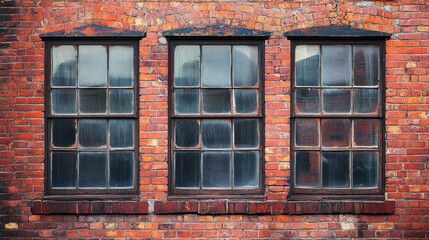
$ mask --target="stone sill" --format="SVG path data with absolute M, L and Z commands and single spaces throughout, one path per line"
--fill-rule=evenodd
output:
M 45 200 L 41 201 L 33 201 L 31 208 L 32 214 L 39 215 L 61 214 L 84 215 L 99 215 L 120 214 L 129 215 L 154 214 L 158 215 L 165 214 L 188 214 L 211 215 L 241 214 L 252 215 L 300 215 L 323 214 L 345 214 L 368 215 L 387 215 L 394 214 L 395 208 L 395 202 L 391 201 L 368 202 L 362 201 L 329 201 L 313 202 L 309 201 L 295 202 L 282 201 L 268 202 L 263 202 L 221 201 L 120 201 L 60 201 Z

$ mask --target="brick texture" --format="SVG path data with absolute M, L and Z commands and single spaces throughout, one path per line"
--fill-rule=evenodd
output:
M 366 1 L 336 0 L 313 1 L 309 0 L 213 1 L 208 0 L 146 1 L 56 1 L 0 0 L 0 232 L 0 238 L 5 239 L 172 239 L 194 238 L 203 239 L 224 238 L 261 239 L 392 238 L 429 239 L 429 11 L 427 0 Z M 290 42 L 283 36 L 284 32 L 295 29 L 329 25 L 345 25 L 363 29 L 380 31 L 392 34 L 392 38 L 387 42 L 386 67 L 386 203 L 310 203 L 296 204 L 287 201 L 290 178 L 290 72 Z M 176 201 L 168 199 L 168 166 L 167 162 L 168 144 L 168 46 L 161 33 L 181 28 L 198 27 L 203 28 L 210 25 L 236 26 L 261 31 L 273 32 L 270 39 L 265 41 L 265 200 L 239 201 Z M 140 41 L 139 82 L 140 131 L 139 136 L 139 196 L 137 201 L 42 201 L 44 189 L 44 45 L 39 36 L 54 31 L 67 31 L 89 24 L 93 24 L 133 31 L 147 32 L 147 36 Z

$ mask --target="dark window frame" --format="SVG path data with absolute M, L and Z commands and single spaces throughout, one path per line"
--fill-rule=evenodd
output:
M 291 171 L 290 182 L 291 188 L 289 196 L 289 200 L 328 200 L 343 199 L 384 200 L 385 184 L 385 103 L 385 68 L 386 50 L 385 39 L 375 38 L 364 38 L 332 37 L 291 37 L 291 47 L 290 49 L 291 59 L 291 119 L 290 123 L 291 129 L 290 147 Z M 353 113 L 349 114 L 322 115 L 314 114 L 309 114 L 297 116 L 295 112 L 295 48 L 299 45 L 316 45 L 320 46 L 329 45 L 371 45 L 379 47 L 379 95 L 379 109 L 378 116 L 374 117 L 367 114 L 363 114 L 357 115 Z M 379 157 L 377 188 L 371 188 L 362 189 L 344 188 L 300 188 L 296 186 L 295 173 L 295 159 L 294 155 L 295 151 L 295 120 L 298 118 L 315 119 L 334 119 L 338 118 L 347 119 L 351 121 L 355 119 L 378 119 L 380 122 L 380 134 L 378 139 L 379 143 L 378 151 Z M 314 88 L 324 89 L 321 85 Z M 323 150 L 314 150 L 321 154 Z M 359 151 L 350 149 L 349 152 Z
M 169 87 L 168 98 L 169 103 L 168 134 L 169 141 L 168 160 L 169 171 L 168 194 L 168 199 L 211 199 L 220 198 L 241 199 L 245 198 L 254 199 L 258 199 L 262 198 L 265 190 L 264 155 L 265 126 L 264 103 L 264 98 L 265 54 L 265 45 L 264 41 L 267 37 L 179 37 L 168 37 L 168 61 Z M 174 187 L 174 151 L 175 153 L 174 144 L 175 139 L 174 128 L 174 123 L 176 118 L 180 118 L 187 119 L 191 118 L 208 119 L 231 119 L 229 120 L 244 118 L 259 119 L 259 164 L 258 162 L 259 172 L 258 176 L 259 180 L 257 188 L 247 189 L 182 189 Z M 257 107 L 259 112 L 253 115 L 245 114 L 214 114 L 207 116 L 197 114 L 193 114 L 176 116 L 174 110 L 174 50 L 176 45 L 229 45 L 233 46 L 238 45 L 251 45 L 258 46 L 259 51 L 258 55 L 259 61 L 259 87 L 257 88 L 259 92 Z M 232 86 L 225 89 L 232 89 L 235 87 Z M 205 89 L 200 86 L 199 89 Z M 220 89 L 216 87 L 212 89 Z
M 61 199 L 63 198 L 82 199 L 93 198 L 97 199 L 114 198 L 126 198 L 133 197 L 138 193 L 139 183 L 139 126 L 139 55 L 139 41 L 142 37 L 100 37 L 96 38 L 92 37 L 44 37 L 45 47 L 45 114 L 45 178 L 45 198 Z M 55 118 L 59 119 L 63 118 L 84 119 L 104 119 L 107 121 L 114 119 L 132 119 L 134 123 L 134 127 L 133 131 L 134 137 L 133 141 L 134 147 L 131 151 L 134 153 L 133 165 L 133 183 L 131 188 L 81 188 L 75 189 L 65 188 L 61 189 L 57 188 L 52 188 L 51 179 L 51 165 L 50 161 L 51 145 L 50 122 Z M 85 114 L 55 115 L 51 114 L 51 100 L 50 96 L 51 90 L 52 51 L 51 50 L 54 45 L 73 45 L 78 46 L 85 45 L 126 46 L 132 46 L 133 50 L 133 77 L 134 81 L 132 87 L 134 96 L 133 103 L 133 114 Z M 107 86 L 99 89 L 110 89 Z M 75 89 L 80 89 L 77 84 Z M 109 60 L 108 54 L 106 59 Z

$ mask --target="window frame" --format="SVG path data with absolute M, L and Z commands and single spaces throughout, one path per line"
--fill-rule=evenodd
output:
M 45 44 L 45 97 L 45 110 L 44 115 L 45 125 L 45 157 L 45 174 L 44 178 L 45 194 L 45 198 L 70 198 L 70 197 L 78 199 L 87 198 L 123 198 L 134 196 L 138 193 L 139 183 L 139 93 L 139 41 L 141 37 L 51 37 L 43 39 Z M 134 152 L 133 167 L 133 183 L 132 187 L 104 188 L 91 187 L 85 188 L 65 188 L 61 189 L 52 187 L 51 174 L 51 167 L 50 154 L 56 149 L 51 149 L 51 126 L 52 119 L 65 119 L 63 118 L 82 119 L 104 119 L 108 122 L 113 119 L 132 119 L 134 123 L 134 127 L 133 131 L 134 137 L 133 142 L 134 146 L 133 150 L 128 150 Z M 120 46 L 128 45 L 133 47 L 133 83 L 132 88 L 134 96 L 133 103 L 133 114 L 111 114 L 106 112 L 106 114 L 75 114 L 53 115 L 51 112 L 51 99 L 50 95 L 52 89 L 51 85 L 52 55 L 52 47 L 56 45 L 72 45 L 76 46 L 89 45 Z M 109 88 L 106 84 L 106 87 L 101 88 L 95 87 L 98 89 L 104 89 L 108 92 Z M 75 89 L 79 89 L 77 82 Z M 107 55 L 107 61 L 109 60 L 109 55 Z M 107 72 L 109 67 L 107 62 Z M 78 95 L 76 100 L 79 101 Z
M 289 200 L 322 200 L 345 199 L 385 200 L 384 192 L 385 192 L 385 131 L 385 77 L 386 45 L 384 39 L 374 38 L 324 37 L 313 37 L 309 38 L 301 37 L 295 38 L 291 37 L 291 45 L 290 49 L 291 59 L 291 113 L 290 124 L 291 128 L 290 147 L 291 170 L 290 181 L 291 188 L 289 196 Z M 328 45 L 349 45 L 353 46 L 358 45 L 378 46 L 379 50 L 379 95 L 379 109 L 377 115 L 348 113 L 350 114 L 314 114 L 296 115 L 295 110 L 295 50 L 298 45 L 317 45 L 321 47 Z M 379 144 L 377 148 L 379 158 L 377 184 L 376 188 L 335 188 L 312 188 L 308 187 L 304 188 L 300 188 L 296 186 L 295 171 L 295 151 L 304 150 L 302 149 L 295 150 L 295 122 L 297 118 L 316 119 L 320 121 L 324 119 L 346 119 L 352 121 L 356 119 L 375 119 L 380 121 Z M 350 153 L 368 150 L 363 150 L 343 149 Z M 321 154 L 323 151 L 320 149 L 312 150 Z M 318 85 L 318 89 L 328 89 L 333 87 L 324 88 Z M 351 158 L 348 163 L 352 163 Z M 351 176 L 351 171 L 348 176 Z M 351 70 L 353 75 L 353 68 Z M 319 132 L 323 130 L 319 129 Z
M 264 93 L 265 59 L 265 37 L 191 37 L 176 36 L 168 38 L 168 102 L 169 106 L 168 117 L 168 172 L 169 176 L 168 185 L 168 199 L 205 199 L 228 198 L 232 199 L 239 198 L 262 198 L 265 190 L 264 182 L 265 178 L 264 166 L 265 126 Z M 208 119 L 228 119 L 232 121 L 234 119 L 258 119 L 259 123 L 259 153 L 258 174 L 259 182 L 257 188 L 229 189 L 182 189 L 174 187 L 174 155 L 175 151 L 174 147 L 175 135 L 174 133 L 175 119 L 193 119 L 197 118 L 201 120 Z M 174 111 L 174 61 L 174 50 L 177 45 L 229 45 L 233 46 L 238 45 L 251 45 L 258 46 L 259 72 L 259 88 L 251 88 L 259 91 L 257 107 L 257 114 L 236 114 L 232 113 L 226 114 L 196 114 L 176 115 Z M 234 85 L 229 88 L 213 87 L 208 89 L 234 89 Z M 200 85 L 197 89 L 206 89 Z M 232 147 L 229 151 L 233 154 Z M 231 77 L 233 72 L 231 68 Z M 232 58 L 231 60 L 231 66 L 232 68 Z M 247 89 L 245 87 L 239 89 Z

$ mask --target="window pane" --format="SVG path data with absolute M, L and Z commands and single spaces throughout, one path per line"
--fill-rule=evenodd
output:
M 53 119 L 52 122 L 52 140 L 53 146 L 58 147 L 75 147 L 76 141 L 76 124 L 75 119 Z
M 76 166 L 77 152 L 52 152 L 52 187 L 76 187 Z
M 295 154 L 295 163 L 296 173 L 295 171 L 296 185 L 298 187 L 319 187 L 321 178 L 320 173 L 320 153 L 313 151 L 296 151 Z
M 112 148 L 131 147 L 134 145 L 133 142 L 134 136 L 133 138 L 134 132 L 134 120 L 110 120 L 109 124 L 110 138 L 110 145 Z
M 350 146 L 350 141 L 351 127 L 350 120 L 346 119 L 327 119 L 322 121 L 322 147 L 346 147 Z
M 75 46 L 67 45 L 60 46 L 53 46 L 52 51 L 52 86 L 76 86 L 77 74 L 77 59 L 76 50 Z
M 319 46 L 309 45 L 297 45 L 295 51 L 295 86 L 320 86 L 320 64 L 319 66 L 320 58 L 320 50 Z
M 295 129 L 296 127 L 295 134 L 296 146 L 319 146 L 319 123 L 317 119 L 296 119 L 295 124 Z
M 203 111 L 206 113 L 230 113 L 231 111 L 231 94 L 230 90 L 209 90 L 205 89 L 204 91 L 203 89 Z
M 351 91 L 349 90 L 331 89 L 325 89 L 322 91 L 323 95 L 323 111 L 326 113 L 350 113 L 351 111 Z
M 80 113 L 94 114 L 97 113 L 106 113 L 106 90 L 102 89 L 97 90 L 91 89 L 92 90 L 84 89 L 86 90 L 83 89 L 79 90 L 79 107 Z
M 79 121 L 79 129 L 78 131 L 79 135 L 78 140 L 79 138 L 79 145 L 83 147 L 104 147 L 106 144 L 107 120 L 84 119 Z
M 234 152 L 234 187 L 238 188 L 249 187 L 257 187 L 259 183 L 259 173 L 258 169 L 259 161 L 259 152 L 255 151 L 248 151 L 244 152 Z
M 134 51 L 133 46 L 109 46 L 109 80 L 110 86 L 133 86 L 134 63 L 133 65 Z
M 52 114 L 72 114 L 76 113 L 76 90 L 72 89 L 73 90 L 67 89 L 52 89 Z
M 231 188 L 230 177 L 230 172 L 231 152 L 204 152 L 203 155 L 203 188 Z
M 349 152 L 322 152 L 323 170 L 323 187 L 349 187 Z
M 234 122 L 234 139 L 235 147 L 238 148 L 255 148 L 259 147 L 259 121 L 256 119 L 235 119 Z
M 236 113 L 255 113 L 257 110 L 257 90 L 241 90 L 235 89 L 234 92 L 235 105 L 235 109 Z
M 233 72 L 234 86 L 257 86 L 259 79 L 259 75 L 258 50 L 258 46 L 233 46 Z
M 193 45 L 179 45 L 181 46 L 176 46 L 175 50 L 174 59 L 174 82 L 175 86 L 200 86 L 200 47 Z
M 355 89 L 354 102 L 354 112 L 357 113 L 377 113 L 378 111 L 379 104 L 378 103 L 378 89 Z
M 109 90 L 110 110 L 111 113 L 133 113 L 133 107 L 134 103 L 133 90 L 131 89 L 118 89 L 112 90 L 113 89 Z
M 364 119 L 360 120 L 354 120 L 354 144 L 360 146 L 378 146 L 378 140 L 380 128 L 380 123 L 378 120 L 372 119 Z
M 202 120 L 202 139 L 204 148 L 231 148 L 231 122 L 227 120 Z
M 110 168 L 109 166 L 110 172 L 110 187 L 133 187 L 133 162 L 134 156 L 133 158 L 134 153 L 130 151 L 125 151 L 117 152 L 110 152 L 109 155 L 110 159 L 109 160 Z
M 176 144 L 177 147 L 197 147 L 199 144 L 200 129 L 200 125 L 198 120 L 191 119 L 189 120 L 182 119 L 176 121 L 176 130 L 175 134 Z
M 353 54 L 354 62 L 353 60 L 354 78 L 354 84 L 357 86 L 374 86 L 378 85 L 379 79 L 379 58 L 378 54 L 379 50 L 378 46 L 353 46 Z
M 106 152 L 79 152 L 79 187 L 106 187 L 106 178 L 107 156 Z
M 296 89 L 295 91 L 296 95 L 295 96 L 296 100 L 295 105 L 295 112 L 298 114 L 303 114 L 320 113 L 320 98 L 319 91 L 316 89 Z
M 231 47 L 218 45 L 214 46 L 204 45 L 206 46 L 202 46 L 202 83 L 203 87 L 231 87 Z
M 194 151 L 190 152 L 175 152 L 175 187 L 200 187 L 200 158 L 201 157 L 200 152 Z
M 351 46 L 343 45 L 326 45 L 322 47 L 322 86 L 351 86 Z
M 105 46 L 93 45 L 89 45 L 85 46 L 79 46 L 79 86 L 84 87 L 102 87 L 106 86 L 107 78 L 107 52 Z
M 353 188 L 366 187 L 376 187 L 378 178 L 378 152 L 353 152 Z
M 175 109 L 175 113 L 178 114 L 199 114 L 200 112 L 200 101 L 199 90 L 197 89 L 177 89 L 176 88 L 174 97 Z

